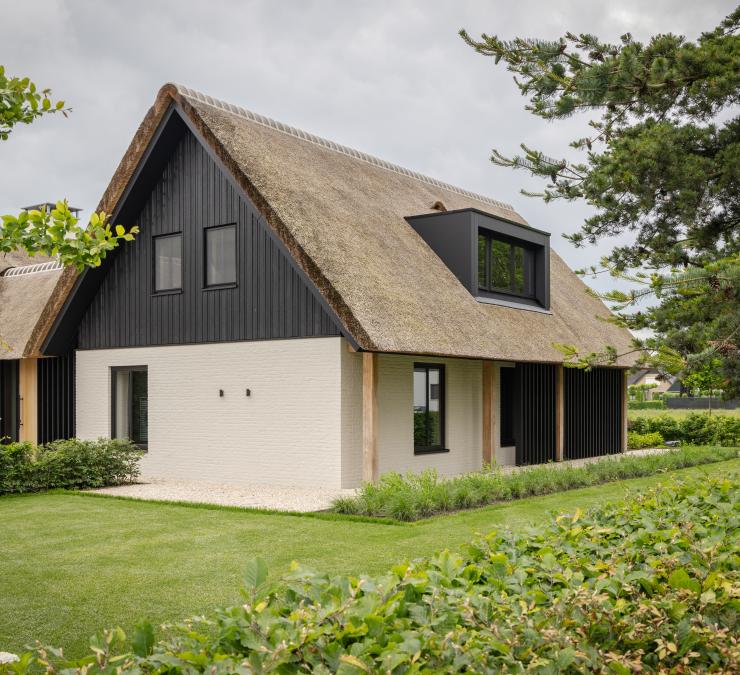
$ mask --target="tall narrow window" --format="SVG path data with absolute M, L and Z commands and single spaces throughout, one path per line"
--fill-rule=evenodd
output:
M 237 280 L 236 267 L 236 225 L 228 225 L 209 228 L 205 230 L 205 285 L 209 287 L 235 284 Z
M 154 237 L 154 292 L 180 290 L 182 286 L 182 234 L 172 234 Z
M 478 285 L 481 290 L 509 293 L 530 297 L 535 294 L 533 252 L 523 246 L 496 238 L 486 233 L 480 232 L 478 238 Z
M 146 366 L 135 366 L 137 367 L 112 368 L 112 437 L 129 439 L 141 447 L 146 447 L 148 443 L 148 379 Z
M 516 445 L 515 432 L 515 421 L 514 417 L 517 406 L 516 395 L 517 397 L 517 381 L 516 377 L 517 369 L 513 367 L 501 367 L 499 371 L 500 375 L 500 414 L 501 420 L 500 427 L 500 445 L 503 447 Z
M 413 376 L 413 410 L 414 432 L 414 450 L 416 454 L 445 451 L 444 444 L 445 401 L 444 388 L 444 366 L 437 364 L 415 364 Z

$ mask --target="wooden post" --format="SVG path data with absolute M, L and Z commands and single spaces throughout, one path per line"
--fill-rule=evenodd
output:
M 19 367 L 19 397 L 21 401 L 19 413 L 20 420 L 19 433 L 19 441 L 37 444 L 38 391 L 37 380 L 37 358 L 25 358 L 20 360 Z
M 559 462 L 563 460 L 564 452 L 564 368 L 562 364 L 556 365 L 555 392 L 556 401 L 555 420 L 555 459 Z
M 628 369 L 624 369 L 622 372 L 622 380 L 621 423 L 621 450 L 623 453 L 627 451 L 628 423 Z
M 362 424 L 363 428 L 363 482 L 376 482 L 378 477 L 377 437 L 378 416 L 377 403 L 377 354 L 373 352 L 362 352 L 363 412 Z
M 495 383 L 495 366 L 493 362 L 485 360 L 482 363 L 482 457 L 483 466 L 492 464 L 494 456 L 494 447 L 495 419 L 493 406 L 495 401 L 494 391 Z

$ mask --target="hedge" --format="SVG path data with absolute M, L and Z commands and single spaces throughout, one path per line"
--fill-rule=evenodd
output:
M 42 446 L 35 446 L 29 443 L 13 443 L 0 446 L 0 494 L 34 492 L 57 488 L 81 489 L 134 482 L 139 474 L 138 462 L 142 454 L 137 447 L 127 440 L 117 439 L 101 439 L 90 441 L 72 439 L 56 441 Z
M 660 433 L 664 440 L 669 441 L 678 440 L 685 444 L 731 446 L 740 446 L 740 417 L 729 415 L 710 415 L 706 413 L 692 413 L 681 419 L 677 419 L 669 415 L 659 415 L 652 417 L 641 417 L 628 420 L 628 430 L 639 434 Z
M 642 434 L 633 431 L 629 431 L 627 440 L 628 448 L 632 449 L 655 448 L 662 446 L 664 444 L 664 440 L 662 436 L 659 432 L 653 432 Z
M 332 509 L 339 513 L 392 518 L 405 521 L 417 520 L 437 514 L 499 502 L 600 484 L 612 481 L 653 475 L 667 471 L 730 459 L 738 456 L 737 449 L 714 447 L 686 447 L 675 450 L 643 456 L 621 455 L 595 461 L 581 466 L 545 465 L 535 466 L 511 473 L 504 473 L 499 467 L 489 467 L 479 471 L 449 478 L 440 478 L 433 469 L 417 474 L 386 473 L 374 484 L 365 484 L 356 495 L 335 499 Z
M 662 409 L 666 408 L 664 401 L 660 400 L 653 400 L 649 401 L 628 401 L 628 410 Z
M 740 577 L 736 547 L 740 530 L 739 488 L 737 480 L 676 482 L 582 514 L 579 510 L 523 532 L 494 532 L 454 552 L 444 551 L 425 561 L 399 563 L 381 577 L 332 576 L 296 568 L 284 579 L 270 582 L 265 564 L 258 559 L 248 562 L 240 604 L 165 629 L 158 637 L 149 623 L 139 624 L 130 641 L 120 628 L 93 637 L 90 657 L 66 663 L 59 650 L 41 649 L 23 656 L 15 666 L 20 671 L 59 673 L 67 666 L 88 673 L 316 673 L 525 672 L 558 673 L 740 672 L 740 647 L 737 640 Z

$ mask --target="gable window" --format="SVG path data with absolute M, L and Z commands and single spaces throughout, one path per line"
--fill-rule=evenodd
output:
M 533 252 L 525 246 L 499 238 L 481 229 L 478 234 L 478 285 L 480 290 L 492 292 L 502 292 L 527 297 L 533 297 L 535 293 Z
M 115 367 L 111 369 L 112 375 L 112 422 L 111 437 L 116 438 L 122 438 L 129 439 L 141 448 L 146 448 L 148 444 L 148 375 L 146 366 L 134 366 L 130 367 Z
M 415 363 L 413 374 L 413 406 L 414 450 L 415 454 L 421 454 L 435 452 L 446 452 L 444 435 L 445 425 L 444 365 L 438 364 L 427 364 Z
M 178 290 L 182 289 L 182 234 L 176 234 L 162 235 L 154 237 L 154 291 L 158 292 Z
M 205 229 L 205 287 L 214 287 L 232 285 L 236 284 L 237 279 L 236 270 L 236 224 L 213 227 Z

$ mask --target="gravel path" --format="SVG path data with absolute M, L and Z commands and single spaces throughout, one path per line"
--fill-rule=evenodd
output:
M 162 500 L 178 502 L 191 502 L 230 506 L 248 507 L 284 511 L 309 512 L 328 510 L 333 499 L 340 496 L 349 496 L 356 492 L 352 489 L 310 489 L 303 487 L 290 487 L 256 484 L 228 484 L 162 479 L 145 479 L 142 483 L 96 489 L 90 492 L 131 497 L 144 500 Z M 588 463 L 605 459 L 605 456 L 586 459 L 572 460 L 550 465 L 555 467 L 581 466 Z M 628 451 L 627 455 L 641 455 L 656 454 L 671 451 L 665 448 Z M 503 472 L 512 473 L 529 467 L 502 467 Z M 617 458 L 622 455 L 613 455 L 609 457 Z
M 161 500 L 181 502 L 191 502 L 286 511 L 311 512 L 329 509 L 333 498 L 354 494 L 354 490 L 309 489 L 300 487 L 290 487 L 255 484 L 225 484 L 163 479 L 145 479 L 146 482 L 90 490 L 97 493 L 131 497 L 144 500 Z

